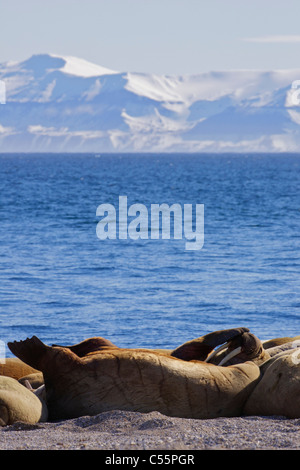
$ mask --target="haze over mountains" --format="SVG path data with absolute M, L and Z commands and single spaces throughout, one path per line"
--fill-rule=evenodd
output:
M 204 152 L 298 152 L 300 143 L 300 93 L 298 98 L 298 84 L 292 83 L 300 79 L 300 70 L 257 71 L 245 70 L 211 72 L 194 75 L 161 75 L 114 71 L 78 58 L 48 54 L 40 54 L 18 63 L 12 62 L 0 64 L 0 79 L 4 82 L 6 90 L 6 104 L 0 104 L 0 152 Z

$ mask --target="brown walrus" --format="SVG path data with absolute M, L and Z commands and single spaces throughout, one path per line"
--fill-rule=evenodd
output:
M 222 416 L 240 416 L 244 404 L 260 377 L 259 367 L 252 361 L 224 367 L 198 360 L 184 361 L 176 357 L 155 351 L 143 349 L 130 349 L 111 347 L 103 343 L 103 347 L 89 352 L 85 351 L 85 355 L 80 357 L 68 347 L 46 345 L 36 337 L 8 344 L 9 349 L 20 359 L 43 373 L 45 382 L 46 396 L 50 420 L 71 418 L 87 415 L 94 415 L 102 412 L 116 409 L 143 412 L 158 411 L 165 415 L 189 418 L 212 418 Z M 238 328 L 212 334 L 201 342 L 206 356 L 218 344 L 244 334 L 248 329 Z
M 20 378 L 26 375 L 31 374 L 38 372 L 38 371 L 22 361 L 20 359 L 16 358 L 4 358 L 4 359 L 0 361 L 0 376 L 4 376 L 11 377 L 18 380 Z

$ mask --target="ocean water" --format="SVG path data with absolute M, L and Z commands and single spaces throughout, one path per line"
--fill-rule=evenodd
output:
M 120 347 L 160 347 L 173 348 L 186 341 L 215 330 L 245 325 L 261 339 L 300 334 L 300 155 L 229 155 L 156 154 L 148 155 L 40 154 L 0 154 L 0 340 L 3 344 L 35 335 L 46 343 L 73 344 L 91 336 L 104 336 Z M 204 204 L 204 244 L 201 250 L 186 251 L 184 239 L 112 239 L 100 240 L 95 230 L 99 221 L 95 211 L 100 204 L 109 203 L 118 209 L 118 197 L 127 196 L 128 206 L 140 202 L 150 209 L 151 204 Z

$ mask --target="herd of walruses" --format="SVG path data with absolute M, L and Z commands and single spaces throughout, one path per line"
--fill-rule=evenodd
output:
M 123 410 L 145 412 L 157 411 L 167 416 L 201 419 L 253 415 L 267 416 L 278 415 L 290 418 L 300 418 L 300 336 L 277 338 L 262 342 L 246 328 L 240 327 L 213 332 L 187 342 L 173 350 L 120 348 L 103 337 L 93 337 L 74 345 L 47 345 L 34 336 L 23 341 L 8 342 L 8 347 L 15 357 L 0 360 L 0 425 L 4 426 L 19 422 L 33 423 L 61 420 L 96 414 L 111 410 Z

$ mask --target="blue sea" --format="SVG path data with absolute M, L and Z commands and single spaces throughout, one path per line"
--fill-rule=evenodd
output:
M 155 347 L 173 348 L 186 341 L 215 330 L 245 326 L 262 339 L 300 334 L 300 155 L 284 154 L 217 154 L 0 154 L 0 342 L 5 343 L 37 335 L 44 343 L 73 344 L 93 336 L 104 336 L 120 347 Z M 143 204 L 150 210 L 151 204 L 204 205 L 204 246 L 198 250 L 185 250 L 185 238 L 153 239 L 99 239 L 95 230 L 100 219 L 96 214 L 98 205 L 108 203 L 118 209 L 119 196 L 127 196 L 128 206 L 137 203 Z

